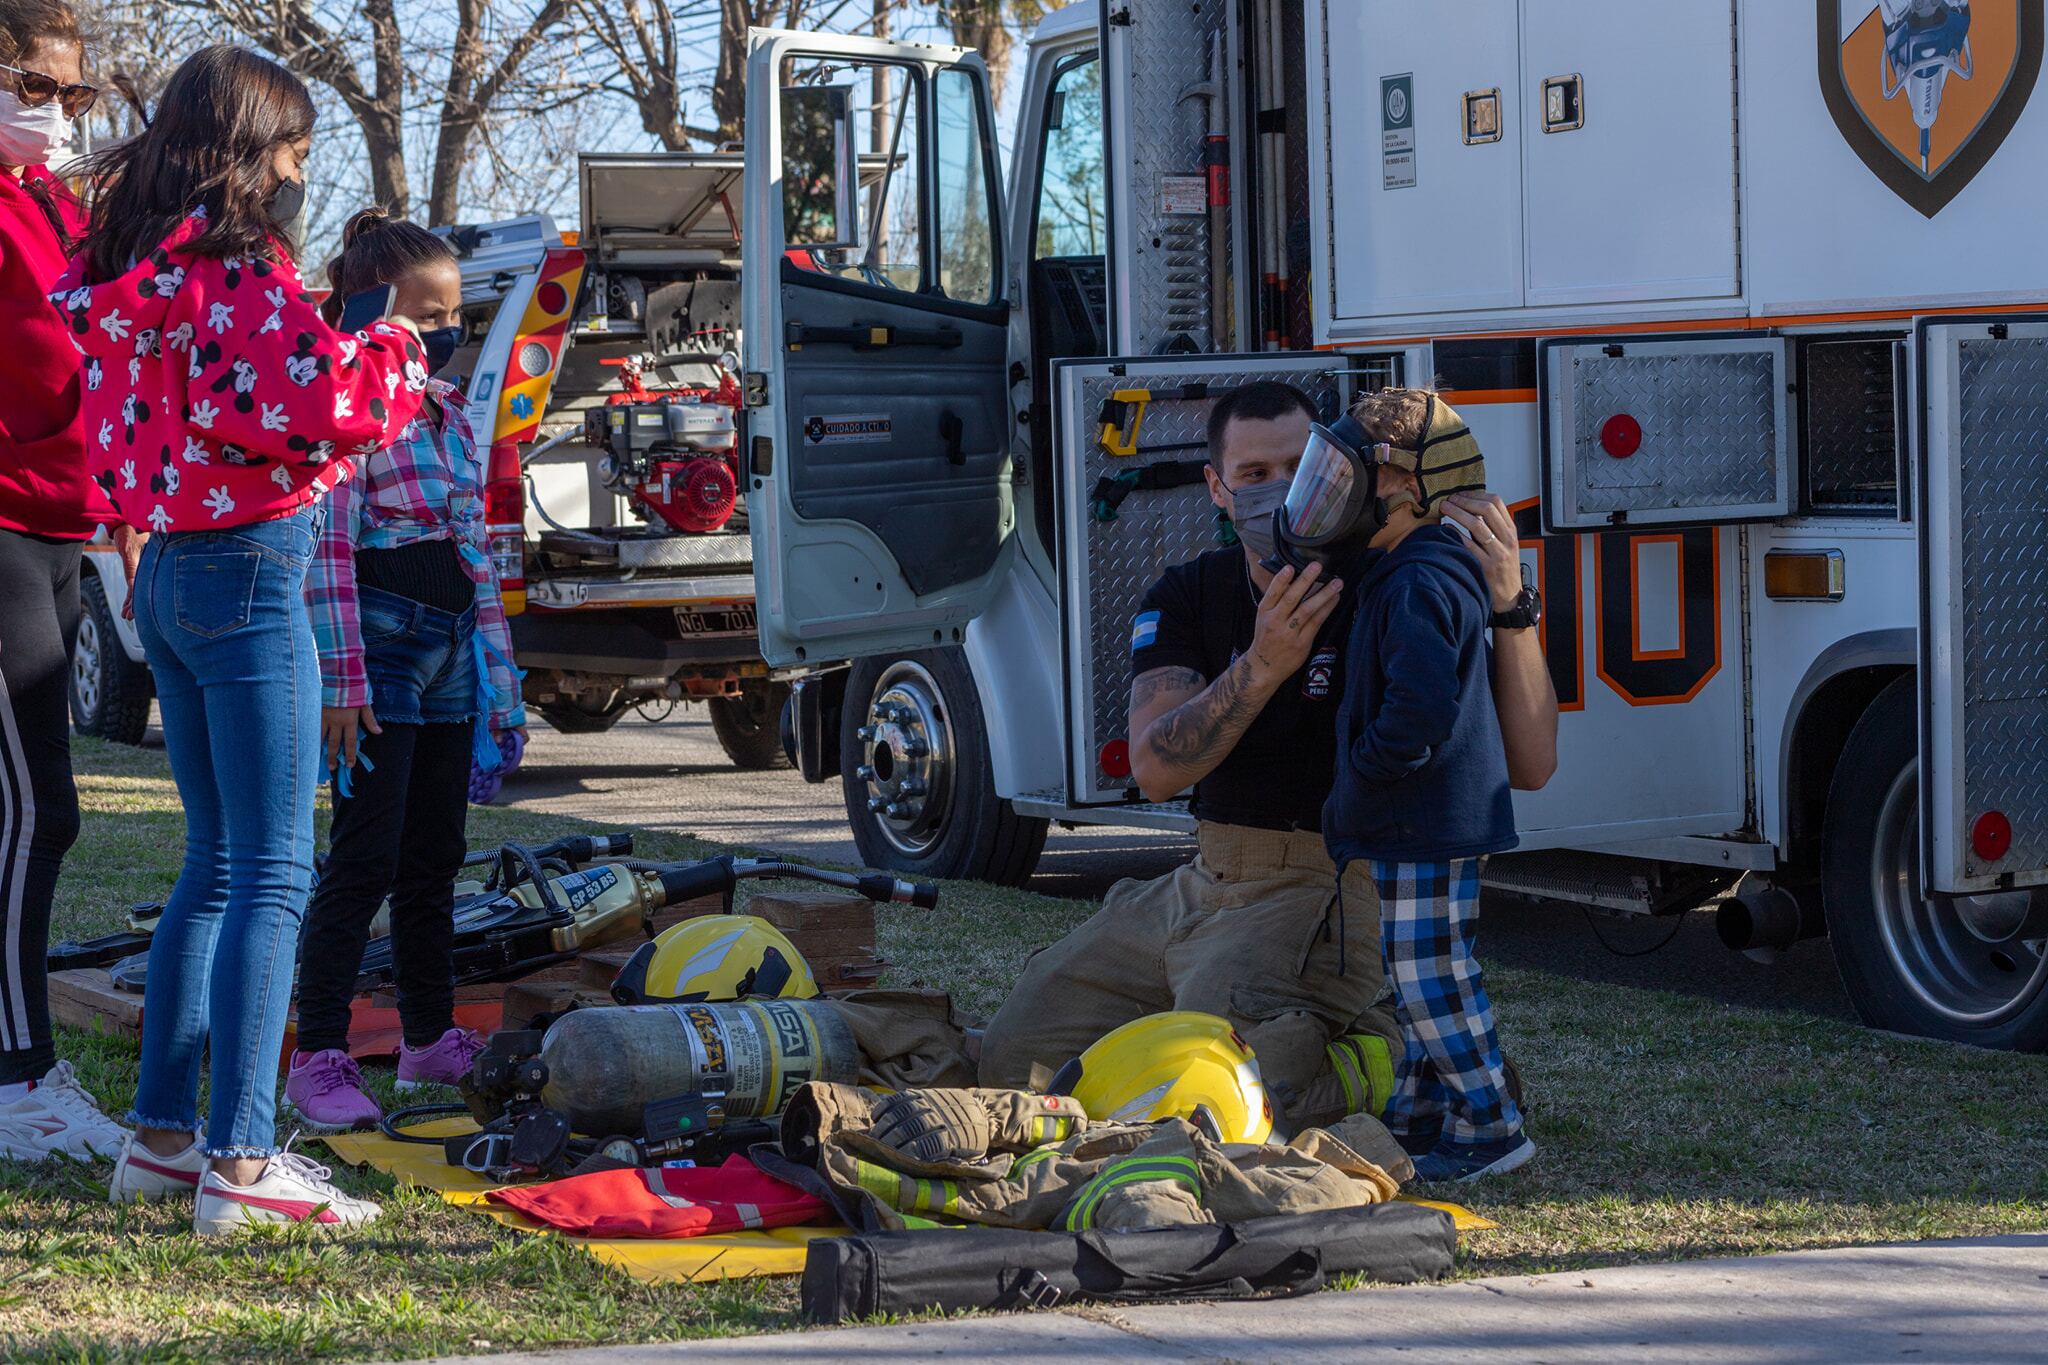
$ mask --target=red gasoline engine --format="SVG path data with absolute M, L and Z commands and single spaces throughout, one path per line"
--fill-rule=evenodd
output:
M 621 364 L 622 392 L 586 414 L 586 443 L 605 451 L 598 468 L 605 486 L 629 496 L 652 520 L 684 533 L 701 533 L 722 529 L 735 509 L 738 485 L 734 415 L 742 399 L 737 380 L 724 371 L 717 386 L 649 391 L 639 361 L 628 359 Z

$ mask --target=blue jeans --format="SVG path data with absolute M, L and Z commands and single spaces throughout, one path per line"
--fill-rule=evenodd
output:
M 399 594 L 364 585 L 358 589 L 359 625 L 374 712 L 380 724 L 462 723 L 477 715 L 479 686 L 474 643 L 476 609 L 473 603 L 458 615 L 439 610 Z
M 326 504 L 318 502 L 288 517 L 228 529 L 160 534 L 149 539 L 136 578 L 135 619 L 155 680 L 168 756 L 187 817 L 185 863 L 153 936 L 145 991 L 141 1075 L 131 1122 L 154 1129 L 185 1133 L 195 1129 L 200 1060 L 210 1050 L 213 1074 L 206 1154 L 213 1157 L 263 1157 L 276 1151 L 275 1110 L 278 1064 L 292 991 L 298 935 L 312 876 L 315 794 L 321 778 L 318 654 L 302 588 Z

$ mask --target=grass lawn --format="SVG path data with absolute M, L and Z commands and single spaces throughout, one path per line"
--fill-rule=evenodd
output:
M 1503 1032 L 1527 1080 L 1542 1157 L 1524 1173 L 1463 1196 L 1503 1228 L 1469 1237 L 1460 1251 L 1461 1275 L 1517 1273 L 1841 1244 L 2048 1228 L 2048 1126 L 2038 1122 L 2048 1060 L 1904 1041 L 1809 1016 L 1732 1008 L 1685 996 L 1630 990 L 1529 970 L 1489 974 Z M 11 1361 L 370 1359 L 565 1344 L 641 1341 L 795 1326 L 793 1280 L 645 1288 L 550 1239 L 520 1235 L 369 1173 L 344 1173 L 345 1186 L 384 1201 L 389 1215 L 370 1232 L 341 1242 L 288 1232 L 224 1244 L 193 1240 L 183 1208 L 114 1209 L 105 1202 L 106 1165 L 0 1166 L 0 1359 Z M 76 749 L 86 828 L 59 887 L 59 936 L 114 929 L 127 903 L 164 896 L 177 872 L 183 818 L 161 754 L 80 741 Z M 1088 915 L 1091 905 L 959 883 L 934 915 L 891 907 L 880 916 L 888 984 L 941 986 L 971 1010 L 991 1011 L 1028 953 Z M 132 1096 L 138 1062 L 131 1045 L 70 1033 L 59 1043 L 116 1113 Z M 568 822 L 481 808 L 471 818 L 472 843 L 553 835 Z M 643 835 L 640 854 L 679 859 L 706 851 L 684 838 Z

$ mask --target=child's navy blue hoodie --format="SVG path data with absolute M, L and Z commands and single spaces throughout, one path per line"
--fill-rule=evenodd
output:
M 1517 842 L 1503 742 L 1492 695 L 1486 638 L 1491 599 L 1479 564 L 1454 529 L 1434 523 L 1418 528 L 1373 563 L 1360 582 L 1343 674 L 1345 682 L 1337 720 L 1338 759 L 1333 789 L 1323 811 L 1323 830 L 1330 855 L 1339 868 L 1358 858 L 1427 863 L 1511 849 Z

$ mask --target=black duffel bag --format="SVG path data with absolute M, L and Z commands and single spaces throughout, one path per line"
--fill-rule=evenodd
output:
M 833 1324 L 870 1317 L 935 1310 L 1046 1308 L 1071 1302 L 1282 1297 L 1319 1290 L 1334 1276 L 1360 1272 L 1372 1281 L 1395 1284 L 1440 1278 L 1451 1270 L 1456 1237 L 1451 1217 L 1439 1209 L 1393 1201 L 1373 1206 L 1256 1219 L 1236 1224 L 1202 1224 L 1143 1229 L 1065 1233 L 975 1227 L 882 1232 L 810 1241 L 802 1283 L 802 1313 L 811 1322 Z

